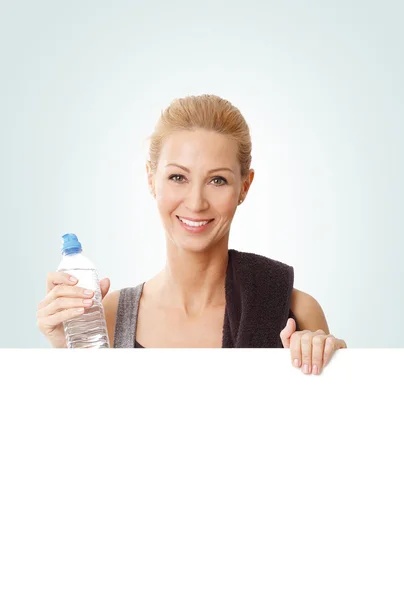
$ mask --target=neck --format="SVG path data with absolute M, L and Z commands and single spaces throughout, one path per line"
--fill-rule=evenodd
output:
M 198 315 L 206 309 L 225 305 L 225 283 L 228 260 L 228 237 L 224 237 L 218 245 L 203 252 L 193 252 L 179 248 L 167 239 L 167 258 L 166 265 L 160 275 L 162 299 L 164 303 L 181 309 L 188 315 Z

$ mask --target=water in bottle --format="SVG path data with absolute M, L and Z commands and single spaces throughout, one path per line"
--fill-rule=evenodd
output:
M 109 348 L 109 342 L 98 275 L 93 263 L 82 254 L 82 246 L 75 234 L 66 234 L 62 236 L 63 241 L 62 248 L 62 259 L 57 270 L 65 272 L 76 277 L 78 281 L 77 286 L 94 291 L 92 306 L 86 307 L 84 313 L 64 322 L 64 329 L 66 337 L 67 348 Z

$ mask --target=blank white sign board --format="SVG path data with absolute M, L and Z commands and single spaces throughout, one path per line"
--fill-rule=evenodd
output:
M 235 598 L 278 599 L 404 598 L 404 528 L 404 420 L 402 379 L 404 350 L 347 349 L 338 351 L 321 376 L 305 375 L 291 366 L 288 350 L 106 350 L 102 352 L 50 350 L 1 350 L 2 391 L 0 406 L 0 547 L 2 570 L 0 597 L 9 600 L 16 598 L 67 599 Z

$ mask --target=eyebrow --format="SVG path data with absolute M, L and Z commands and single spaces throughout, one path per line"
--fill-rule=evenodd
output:
M 169 163 L 165 166 L 167 167 L 171 166 L 175 166 L 180 168 L 184 170 L 189 173 L 190 171 L 189 169 L 183 166 L 176 163 Z M 213 172 L 226 170 L 232 172 L 233 174 L 233 170 L 229 168 L 225 167 L 219 167 L 221 168 L 217 168 L 209 170 L 208 173 L 212 173 Z

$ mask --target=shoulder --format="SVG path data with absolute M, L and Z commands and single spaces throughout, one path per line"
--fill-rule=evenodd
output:
M 290 306 L 291 310 L 295 316 L 301 330 L 307 330 L 314 331 L 321 329 L 327 334 L 329 334 L 328 326 L 325 315 L 321 306 L 317 300 L 312 296 L 300 290 L 293 288 L 292 290 Z
M 292 288 L 290 299 L 290 309 L 295 316 L 300 330 L 306 330 L 314 331 L 321 329 L 327 334 L 329 334 L 328 326 L 325 315 L 321 306 L 317 300 L 311 295 L 293 287 L 294 273 L 294 267 L 285 263 L 262 255 L 234 250 L 230 250 L 231 257 L 241 264 L 245 264 L 247 269 L 251 268 L 258 272 L 262 270 L 276 274 Z
M 104 310 L 110 344 L 111 349 L 114 345 L 114 340 L 116 321 L 118 307 L 120 294 L 121 290 L 117 290 L 109 293 L 105 296 L 102 302 Z

